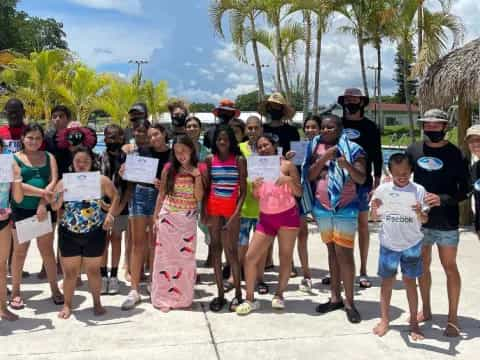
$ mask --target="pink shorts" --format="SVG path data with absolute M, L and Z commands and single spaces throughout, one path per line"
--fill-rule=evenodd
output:
M 270 236 L 275 237 L 280 229 L 296 229 L 300 227 L 300 219 L 299 212 L 297 206 L 295 206 L 290 209 L 280 213 L 274 214 L 266 214 L 261 212 L 259 217 L 259 221 L 256 227 L 256 231 L 264 234 Z

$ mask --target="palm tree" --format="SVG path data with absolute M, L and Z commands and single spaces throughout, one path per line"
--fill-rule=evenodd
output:
M 350 25 L 342 26 L 338 29 L 342 32 L 352 34 L 356 38 L 358 46 L 360 59 L 361 71 L 364 92 L 367 97 L 369 96 L 368 85 L 366 76 L 365 55 L 365 47 L 366 27 L 370 13 L 368 9 L 369 0 L 352 0 L 341 3 L 336 10 L 345 17 L 349 21 Z
M 213 0 L 210 5 L 209 11 L 211 20 L 214 26 L 215 31 L 224 39 L 224 34 L 222 26 L 222 21 L 223 17 L 226 13 L 230 13 L 230 28 L 233 41 L 237 47 L 237 53 L 240 60 L 247 63 L 246 51 L 248 43 L 251 43 L 253 52 L 257 76 L 257 80 L 259 89 L 259 100 L 261 101 L 265 98 L 265 93 L 261 62 L 258 50 L 257 37 L 256 20 L 260 12 L 257 8 L 257 4 L 256 0 Z
M 433 12 L 423 7 L 422 32 L 421 48 L 417 49 L 418 53 L 417 62 L 414 68 L 414 74 L 420 76 L 424 75 L 428 67 L 441 57 L 449 48 L 448 43 L 449 38 L 447 34 L 447 30 L 453 35 L 452 48 L 458 47 L 463 40 L 464 30 L 464 26 L 460 18 L 450 13 L 451 1 L 442 1 L 442 10 Z
M 166 81 L 160 81 L 155 85 L 151 80 L 147 80 L 144 84 L 141 89 L 141 99 L 145 101 L 146 105 L 153 117 L 153 120 L 157 120 L 159 115 L 167 110 L 168 92 L 168 85 Z
M 276 53 L 279 57 L 276 61 L 279 66 L 287 101 L 290 102 L 292 98 L 290 88 L 287 72 L 287 67 L 285 63 L 284 49 L 282 49 L 281 28 L 281 23 L 285 15 L 281 10 L 290 5 L 290 2 L 286 0 L 258 0 L 258 8 L 264 15 L 269 24 L 274 27 L 274 31 L 275 37 L 274 36 Z
M 50 111 L 53 106 L 58 103 L 62 96 L 62 87 L 64 83 L 66 65 L 72 61 L 70 54 L 64 50 L 55 49 L 32 53 L 28 58 L 17 58 L 2 72 L 1 76 L 13 89 L 16 95 L 24 104 L 29 115 L 39 119 L 48 119 L 50 115 Z

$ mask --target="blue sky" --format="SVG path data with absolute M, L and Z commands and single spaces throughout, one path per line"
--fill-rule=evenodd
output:
M 128 59 L 144 59 L 150 61 L 143 69 L 144 78 L 168 81 L 170 95 L 180 96 L 192 101 L 215 102 L 224 97 L 233 98 L 256 88 L 255 70 L 252 66 L 238 62 L 234 55 L 232 45 L 227 37 L 224 41 L 214 34 L 208 16 L 208 0 L 20 0 L 19 8 L 34 16 L 52 17 L 63 23 L 70 49 L 76 52 L 80 59 L 101 72 L 113 72 L 129 78 L 136 72 L 136 66 L 128 63 Z M 321 72 L 321 103 L 331 103 L 344 87 L 361 86 L 358 52 L 354 39 L 332 30 L 324 38 Z M 480 12 L 480 0 L 457 0 L 453 12 L 462 17 L 466 25 L 466 40 L 480 36 L 480 26 L 476 18 Z M 394 90 L 393 75 L 393 58 L 395 51 L 394 45 L 386 43 L 383 52 L 384 61 L 383 94 L 389 94 Z M 272 67 L 265 70 L 265 78 L 268 92 L 273 88 Z M 366 61 L 368 65 L 376 63 L 373 49 L 367 49 Z M 272 64 L 272 57 L 262 48 L 261 55 L 263 64 Z M 299 49 L 299 58 L 295 66 L 301 71 L 303 62 L 303 49 Z M 368 73 L 370 87 L 373 81 L 373 74 Z M 332 27 L 336 27 L 338 20 L 334 20 Z M 228 24 L 224 27 L 228 35 Z

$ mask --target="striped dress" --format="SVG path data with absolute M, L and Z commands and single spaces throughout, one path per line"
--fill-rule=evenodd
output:
M 212 160 L 210 172 L 211 184 L 210 190 L 207 201 L 207 215 L 230 217 L 235 211 L 239 194 L 239 171 L 236 156 L 232 154 L 224 161 L 220 160 L 217 155 L 214 155 Z

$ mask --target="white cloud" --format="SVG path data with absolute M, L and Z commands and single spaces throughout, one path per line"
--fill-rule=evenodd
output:
M 130 15 L 139 15 L 143 13 L 142 5 L 140 0 L 68 0 L 71 2 L 84 6 L 92 8 L 109 10 L 113 10 L 124 13 Z
M 198 72 L 204 77 L 208 80 L 213 80 L 215 79 L 215 75 L 214 74 L 211 70 L 204 68 L 199 68 Z

